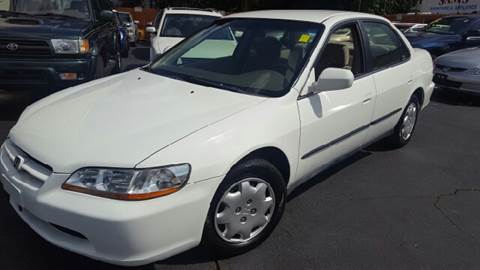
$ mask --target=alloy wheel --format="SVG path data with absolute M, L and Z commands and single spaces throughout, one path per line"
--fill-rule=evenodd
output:
M 414 103 L 410 103 L 407 108 L 406 112 L 403 119 L 400 131 L 400 135 L 404 141 L 408 140 L 412 136 L 415 126 L 417 119 L 417 110 L 418 112 L 417 105 Z

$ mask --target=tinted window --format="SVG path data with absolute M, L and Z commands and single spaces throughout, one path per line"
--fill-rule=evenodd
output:
M 470 30 L 479 31 L 480 31 L 480 21 L 477 21 L 471 28 Z
M 341 68 L 351 70 L 354 75 L 357 76 L 363 73 L 363 59 L 360 39 L 355 23 L 335 30 L 330 36 L 329 40 L 319 60 L 315 70 L 317 79 L 325 68 Z
M 440 34 L 460 34 L 464 31 L 467 26 L 467 25 L 471 23 L 472 19 L 468 17 L 447 17 L 445 18 L 439 19 L 435 21 L 428 25 L 425 29 L 426 32 L 430 32 Z
M 410 57 L 408 49 L 403 42 L 398 34 L 389 26 L 383 23 L 369 22 L 364 22 L 363 25 L 368 37 L 368 47 L 372 60 L 373 70 L 380 69 L 394 65 L 404 61 Z
M 123 23 L 132 23 L 132 20 L 129 14 L 125 13 L 118 13 L 120 18 Z
M 211 25 L 218 18 L 213 16 L 190 15 L 182 14 L 170 14 L 166 15 L 163 28 L 160 36 L 173 37 L 187 37 Z
M 16 0 L 14 5 L 10 5 L 9 10 L 13 11 L 26 13 L 34 15 L 43 15 L 47 14 L 53 17 L 55 14 L 63 16 L 68 16 L 81 19 L 86 19 L 90 17 L 89 4 L 89 0 Z
M 220 21 L 195 35 L 166 53 L 158 61 L 151 64 L 150 71 L 160 75 L 232 91 L 274 97 L 281 96 L 288 92 L 303 66 L 323 29 L 322 25 L 313 23 L 260 19 L 236 19 L 228 21 Z

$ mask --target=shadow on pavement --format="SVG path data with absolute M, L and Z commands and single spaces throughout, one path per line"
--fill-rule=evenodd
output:
M 34 99 L 29 92 L 24 91 L 20 92 L 21 91 L 9 92 L 0 90 L 0 121 L 16 121 L 25 107 L 32 103 Z
M 132 53 L 134 57 L 138 60 L 145 61 L 149 61 L 150 56 L 150 52 L 148 47 L 137 47 L 133 49 L 132 49 L 131 53 Z
M 452 90 L 448 90 L 436 88 L 432 97 L 432 101 L 443 103 L 448 105 L 461 106 L 465 106 L 480 107 L 480 96 L 476 96 L 468 94 L 461 93 L 455 92 Z
M 291 192 L 288 197 L 286 201 L 290 201 L 304 193 L 313 187 L 325 181 L 340 171 L 354 163 L 362 159 L 371 155 L 371 153 L 367 151 L 360 151 L 340 162 L 333 165 L 306 182 L 302 184 Z

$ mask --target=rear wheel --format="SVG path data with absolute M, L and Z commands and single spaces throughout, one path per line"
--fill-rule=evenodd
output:
M 206 222 L 204 232 L 203 241 L 209 250 L 215 251 L 214 256 L 229 256 L 245 252 L 257 246 L 268 237 L 278 223 L 283 213 L 285 201 L 285 181 L 277 168 L 267 161 L 260 159 L 252 159 L 238 165 L 233 168 L 218 189 L 212 201 Z
M 403 113 L 397 125 L 394 130 L 394 132 L 389 139 L 393 147 L 398 148 L 405 146 L 411 139 L 414 134 L 420 110 L 420 103 L 417 95 L 413 95 Z

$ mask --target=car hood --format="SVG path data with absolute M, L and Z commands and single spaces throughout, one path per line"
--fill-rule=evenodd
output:
M 480 67 L 480 47 L 473 48 L 469 48 L 452 52 L 441 56 L 437 58 L 435 62 L 438 64 L 447 66 L 451 67 L 464 68 L 470 69 L 471 68 Z
M 430 45 L 442 43 L 449 43 L 447 44 L 458 41 L 462 38 L 458 35 L 451 35 L 439 34 L 427 32 L 413 32 L 415 33 L 410 33 L 406 34 L 407 39 L 411 42 L 412 46 L 417 47 L 423 48 L 424 47 L 429 47 Z
M 90 23 L 89 21 L 76 19 L 59 19 L 43 17 L 11 17 L 7 18 L 0 18 L 0 36 L 3 37 L 12 36 L 26 38 L 34 37 L 49 38 L 74 37 L 81 36 L 88 31 Z
M 62 91 L 32 105 L 24 112 L 16 126 L 11 130 L 10 137 L 12 141 L 34 158 L 50 166 L 58 173 L 71 173 L 79 168 L 92 166 L 132 168 L 154 153 L 208 126 L 262 102 L 265 98 L 196 85 L 137 70 L 129 72 Z

